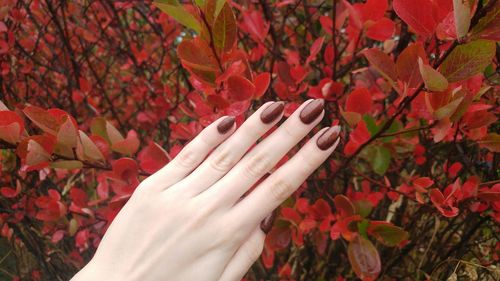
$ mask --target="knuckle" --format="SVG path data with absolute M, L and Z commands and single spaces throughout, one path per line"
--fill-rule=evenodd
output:
M 244 172 L 244 174 L 250 177 L 251 178 L 259 178 L 267 172 L 272 169 L 272 164 L 269 160 L 269 157 L 263 153 L 258 153 L 250 157 L 245 165 Z
M 190 149 L 183 149 L 178 155 L 175 159 L 175 164 L 183 168 L 191 168 L 197 164 L 198 160 L 197 153 L 194 151 Z
M 292 192 L 293 194 L 294 187 L 289 181 L 283 178 L 278 178 L 270 185 L 270 189 L 271 195 L 273 199 L 280 202 L 286 200 L 289 196 Z
M 317 168 L 319 164 L 319 157 L 316 156 L 314 152 L 309 152 L 311 153 L 304 152 L 306 153 L 300 153 L 298 156 L 298 162 L 302 164 L 300 165 L 304 168 L 300 169 L 300 172 L 304 173 L 304 175 L 307 175 Z
M 215 245 L 224 247 L 229 249 L 237 247 L 238 245 L 242 240 L 241 230 L 233 226 L 229 225 L 219 225 L 217 232 L 214 238 Z
M 226 172 L 234 166 L 235 162 L 235 161 L 232 154 L 229 150 L 225 149 L 218 152 L 214 155 L 214 157 L 209 161 L 210 167 L 219 172 Z
M 302 137 L 301 133 L 300 135 L 301 130 L 293 130 L 295 129 L 288 127 L 290 126 L 284 126 L 282 127 L 284 134 L 288 137 L 286 138 L 297 139 L 301 139 Z
M 248 246 L 246 250 L 245 248 L 245 253 L 244 253 L 247 259 L 250 264 L 254 262 L 261 256 L 263 250 L 264 242 L 259 239 L 252 239 L 254 240 L 250 242 L 249 248 Z

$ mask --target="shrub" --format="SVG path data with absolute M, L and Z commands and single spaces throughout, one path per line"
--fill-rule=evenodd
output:
M 242 1 L 202 0 L 178 2 L 174 0 L 148 1 L 101 1 L 3 0 L 0 10 L 0 234 L 0 277 L 4 280 L 67 280 L 90 259 L 107 227 L 141 181 L 167 163 L 205 126 L 222 115 L 235 115 L 239 124 L 264 101 L 285 100 L 287 116 L 307 98 L 325 98 L 327 111 L 322 125 L 340 124 L 343 128 L 341 148 L 280 207 L 278 220 L 268 236 L 262 257 L 249 272 L 245 280 L 343 280 L 358 277 L 364 280 L 439 280 L 459 277 L 474 280 L 498 280 L 499 240 L 500 202 L 498 112 L 498 53 L 500 1 L 494 0 L 350 0 Z

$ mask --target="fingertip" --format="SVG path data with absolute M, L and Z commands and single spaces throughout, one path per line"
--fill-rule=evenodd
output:
M 227 133 L 234 127 L 235 123 L 235 117 L 233 116 L 228 116 L 224 118 L 218 123 L 217 128 L 218 132 L 223 135 Z

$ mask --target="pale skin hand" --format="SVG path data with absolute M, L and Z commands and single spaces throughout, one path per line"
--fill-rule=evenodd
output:
M 257 145 L 248 151 L 263 134 L 282 119 L 283 103 L 267 102 L 236 130 L 232 117 L 222 117 L 206 128 L 180 152 L 178 156 L 163 168 L 142 182 L 108 229 L 91 262 L 74 277 L 72 281 L 92 280 L 127 281 L 171 280 L 180 281 L 205 280 L 239 281 L 261 254 L 266 234 L 259 225 L 267 216 L 296 190 L 316 168 L 324 162 L 337 146 L 339 127 L 324 128 L 315 135 L 286 163 L 271 174 L 243 199 L 239 200 L 258 180 L 272 169 L 278 161 L 319 123 L 324 114 L 322 100 L 310 100 L 302 104 L 284 123 Z M 220 129 L 225 122 L 227 131 L 220 133 Z

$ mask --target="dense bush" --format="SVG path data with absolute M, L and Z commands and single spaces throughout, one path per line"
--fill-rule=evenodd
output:
M 286 116 L 307 98 L 325 98 L 327 114 L 321 125 L 339 124 L 343 127 L 341 148 L 280 208 L 278 220 L 267 238 L 263 256 L 248 274 L 245 280 L 343 280 L 355 278 L 389 280 L 498 280 L 500 202 L 498 112 L 498 41 L 500 37 L 500 0 L 339 0 L 245 1 L 197 0 L 179 4 L 176 0 L 144 1 L 78 0 L 3 0 L 0 9 L 0 235 L 0 280 L 68 280 L 92 255 L 107 227 L 142 179 L 159 169 L 205 126 L 222 115 L 235 115 L 239 124 L 262 103 L 271 100 L 286 100 Z

